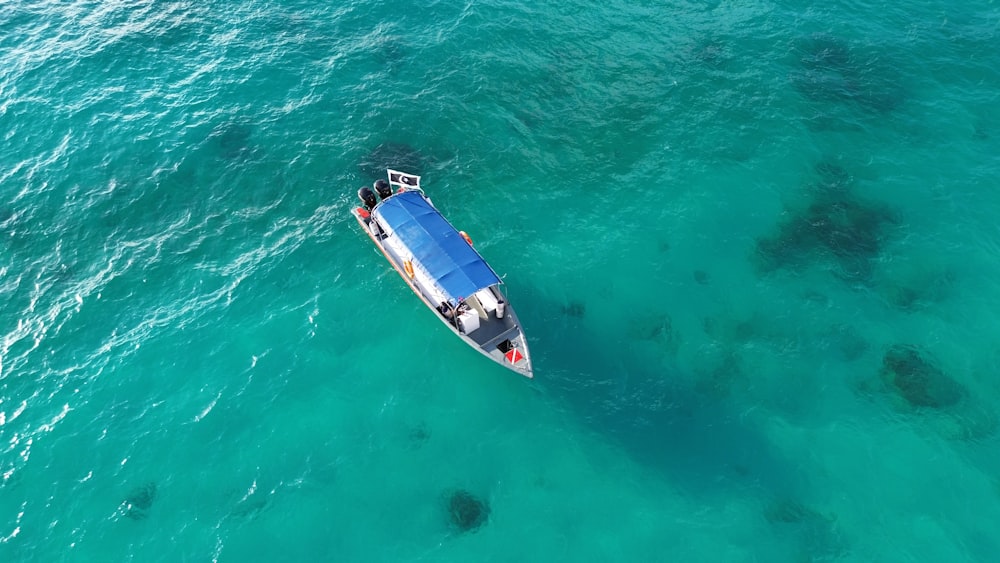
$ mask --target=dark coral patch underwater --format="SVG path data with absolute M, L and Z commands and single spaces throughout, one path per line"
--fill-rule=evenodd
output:
M 581 319 L 585 317 L 586 311 L 586 306 L 584 302 L 578 301 L 571 301 L 568 303 L 560 306 L 561 313 L 566 316 L 577 319 Z
M 255 149 L 251 140 L 254 129 L 250 124 L 239 121 L 234 121 L 219 126 L 214 129 L 210 136 L 219 155 L 225 160 L 234 161 L 253 156 Z
M 810 507 L 792 499 L 777 499 L 765 508 L 764 516 L 776 532 L 793 534 L 798 540 L 797 561 L 831 561 L 840 559 L 849 549 L 834 516 L 825 515 Z
M 904 89 L 899 84 L 893 68 L 882 51 L 869 53 L 838 38 L 827 34 L 815 34 L 799 41 L 795 49 L 800 65 L 799 70 L 791 75 L 791 80 L 796 89 L 806 98 L 813 101 L 849 104 L 875 114 L 887 114 L 901 105 L 905 99 Z
M 912 415 L 909 421 L 949 439 L 965 441 L 975 441 L 994 440 L 1000 428 L 1000 418 L 991 402 L 982 400 L 969 387 L 958 381 L 938 365 L 926 350 L 911 344 L 894 344 L 887 349 L 883 356 L 882 366 L 871 377 L 858 380 L 855 388 L 864 396 L 873 397 L 880 395 L 889 397 L 891 405 L 901 414 Z
M 939 368 L 928 360 L 912 345 L 897 345 L 891 347 L 885 354 L 880 375 L 885 384 L 914 407 L 926 407 L 938 409 L 949 407 L 958 404 L 967 394 L 965 388 L 947 375 Z
M 847 281 L 868 281 L 871 277 L 875 260 L 880 253 L 889 227 L 897 223 L 896 218 L 887 206 L 862 200 L 853 196 L 849 185 L 852 180 L 849 174 L 835 165 L 821 163 L 815 168 L 820 180 L 811 186 L 812 199 L 804 210 L 793 213 L 789 219 L 780 224 L 776 235 L 759 238 L 756 246 L 758 265 L 765 273 L 780 268 L 798 268 L 810 262 L 831 259 L 835 267 L 834 274 Z
M 447 508 L 451 524 L 460 531 L 464 532 L 476 530 L 488 521 L 490 514 L 490 509 L 487 502 L 476 497 L 467 491 L 458 489 L 449 495 Z
M 366 154 L 358 164 L 358 170 L 362 177 L 372 180 L 385 177 L 387 168 L 394 169 L 420 175 L 428 163 L 427 158 L 417 149 L 409 144 L 387 141 L 380 144 Z
M 135 520 L 142 520 L 146 518 L 157 496 L 157 488 L 155 483 L 151 482 L 132 489 L 120 505 L 120 511 L 129 518 Z

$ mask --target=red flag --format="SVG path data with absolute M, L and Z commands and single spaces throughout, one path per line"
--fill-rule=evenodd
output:
M 510 349 L 505 355 L 506 359 L 513 364 L 515 364 L 520 361 L 524 359 L 523 355 L 515 348 Z

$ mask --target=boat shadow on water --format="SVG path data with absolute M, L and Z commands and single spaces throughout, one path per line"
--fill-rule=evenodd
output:
M 838 557 L 847 548 L 835 516 L 812 517 L 822 510 L 808 506 L 808 477 L 769 440 L 760 424 L 761 415 L 752 404 L 739 404 L 736 397 L 707 390 L 699 374 L 686 374 L 668 365 L 682 338 L 665 318 L 662 323 L 652 323 L 646 314 L 637 316 L 628 323 L 640 328 L 615 335 L 612 330 L 590 328 L 582 303 L 564 308 L 537 294 L 521 299 L 527 304 L 525 326 L 534 327 L 532 345 L 536 353 L 537 383 L 542 391 L 569 407 L 588 425 L 617 445 L 632 459 L 662 474 L 665 479 L 687 494 L 696 494 L 709 504 L 729 502 L 735 494 L 761 507 L 761 515 L 778 537 L 792 535 L 806 558 Z M 774 507 L 796 506 L 800 517 L 773 517 Z M 731 359 L 720 358 L 722 369 L 741 370 Z M 650 350 L 660 350 L 658 362 Z M 745 377 L 737 372 L 732 378 Z
M 532 346 L 539 350 L 539 371 L 544 374 L 537 382 L 545 392 L 557 397 L 578 413 L 584 421 L 615 440 L 636 460 L 656 467 L 685 488 L 708 493 L 715 489 L 726 489 L 726 484 L 771 490 L 776 494 L 786 495 L 795 490 L 798 478 L 754 423 L 748 405 L 741 409 L 725 397 L 705 392 L 690 378 L 648 360 L 650 356 L 636 352 L 638 346 L 662 344 L 665 355 L 676 345 L 677 335 L 663 333 L 672 331 L 667 320 L 654 330 L 614 335 L 589 328 L 585 317 L 573 314 L 579 307 L 565 311 L 557 304 L 538 306 L 545 299 L 535 296 L 529 302 L 528 311 L 553 311 L 549 316 L 536 316 L 525 321 L 529 327 L 551 326 L 549 330 L 532 330 Z M 649 324 L 645 317 L 636 320 Z

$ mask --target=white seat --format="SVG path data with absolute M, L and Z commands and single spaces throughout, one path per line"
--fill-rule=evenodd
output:
M 458 318 L 458 322 L 462 332 L 466 334 L 470 334 L 479 328 L 480 324 L 480 320 L 478 315 L 475 311 L 471 310 L 463 312 Z
M 486 312 L 492 312 L 496 310 L 499 303 L 490 288 L 485 288 L 476 292 L 475 295 L 479 302 Z

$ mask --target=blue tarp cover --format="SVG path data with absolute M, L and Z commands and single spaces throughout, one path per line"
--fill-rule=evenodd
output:
M 480 255 L 466 242 L 455 228 L 417 191 L 405 191 L 383 201 L 374 211 L 380 222 L 412 252 L 414 263 L 421 265 L 453 301 L 470 296 L 478 290 L 500 282 L 496 274 Z

